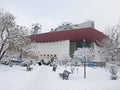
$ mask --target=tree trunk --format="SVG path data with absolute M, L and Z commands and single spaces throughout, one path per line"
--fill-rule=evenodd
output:
M 20 54 L 19 58 L 22 59 L 23 54 L 23 50 L 21 48 L 20 53 Z
M 4 50 L 0 57 L 0 62 L 1 60 L 8 49 L 8 48 L 5 50 Z

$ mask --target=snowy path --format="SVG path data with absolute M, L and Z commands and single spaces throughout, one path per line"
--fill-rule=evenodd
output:
M 53 72 L 51 67 L 43 66 L 42 66 L 39 71 L 37 76 L 31 81 L 30 85 L 23 89 L 24 90 L 120 90 L 120 84 L 119 86 L 120 80 L 109 80 L 109 74 L 102 69 L 96 69 L 88 68 L 87 75 L 87 79 L 85 80 L 83 79 L 83 75 L 81 74 L 83 70 L 83 69 L 80 68 L 79 74 L 75 73 L 71 75 L 70 76 L 70 80 L 63 80 L 59 77 L 58 73 L 60 73 L 63 69 L 62 67 L 58 68 L 56 72 Z

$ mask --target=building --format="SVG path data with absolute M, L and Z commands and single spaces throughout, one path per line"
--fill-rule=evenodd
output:
M 76 29 L 89 28 L 94 28 L 94 22 L 90 20 L 91 21 L 87 21 L 83 23 L 78 24 L 74 24 L 66 22 L 64 22 L 64 23 L 53 30 L 51 31 L 58 31 L 67 30 Z
M 86 47 L 94 47 L 95 51 L 95 56 L 96 54 L 95 58 L 97 58 L 94 60 L 100 61 L 99 52 L 98 50 L 99 48 L 98 42 L 105 38 L 106 36 L 104 34 L 93 28 L 83 28 L 81 29 L 77 29 L 65 30 L 53 32 L 44 33 L 32 35 L 30 37 L 32 42 L 34 42 L 35 46 L 34 50 L 37 54 L 38 53 L 40 59 L 48 58 L 47 59 L 54 57 L 57 58 L 63 58 L 61 57 L 70 55 L 72 57 L 73 54 L 75 50 L 77 50 L 78 47 L 83 47 L 83 42 L 85 39 Z

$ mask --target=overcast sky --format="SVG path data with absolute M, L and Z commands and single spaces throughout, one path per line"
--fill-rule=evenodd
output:
M 6 11 L 8 11 L 12 13 L 16 18 L 16 20 L 17 24 L 22 25 L 23 25 L 30 28 L 33 23 L 39 23 L 43 26 L 42 31 L 43 32 L 51 31 L 49 30 L 52 28 L 54 28 L 64 22 L 71 22 L 74 24 L 76 24 L 81 23 L 86 21 L 91 20 L 95 22 L 95 27 L 100 31 L 104 32 L 104 31 L 107 27 L 115 25 L 119 23 L 120 25 L 120 0 L 0 0 L 0 8 L 2 8 Z

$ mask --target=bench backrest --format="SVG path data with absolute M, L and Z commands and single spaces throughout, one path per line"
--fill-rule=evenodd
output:
M 67 76 L 69 76 L 70 72 L 66 70 L 64 70 L 63 74 Z

